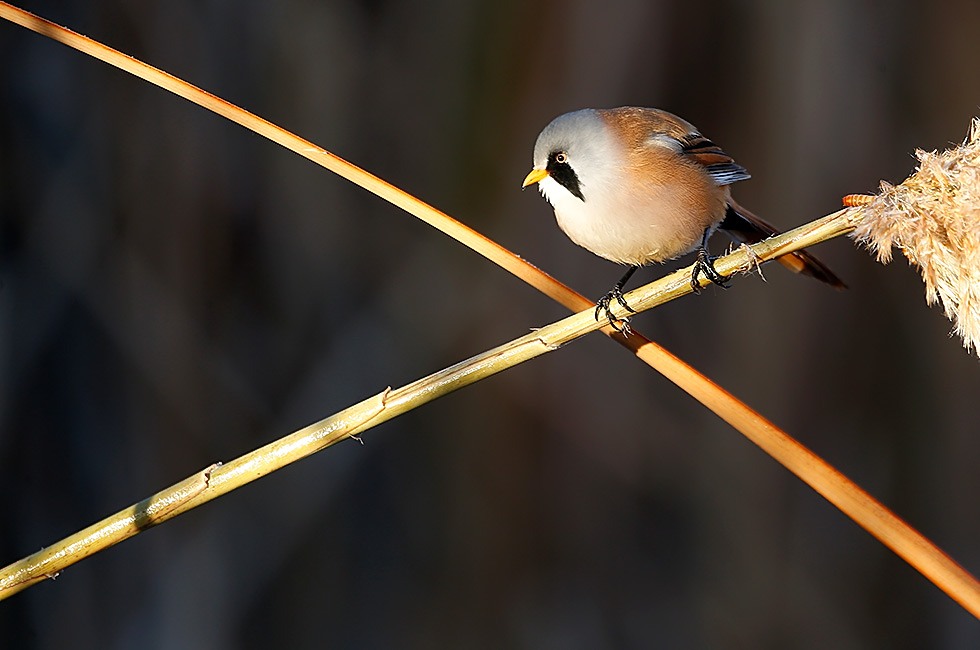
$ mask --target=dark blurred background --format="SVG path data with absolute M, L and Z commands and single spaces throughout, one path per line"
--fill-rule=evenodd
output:
M 0 646 L 28 648 L 977 648 L 980 623 L 750 442 L 618 346 L 597 334 L 417 410 L 240 490 L 89 559 L 0 604 Z M 213 114 L 39 35 L 2 22 L 0 45 L 0 565 L 8 564 L 221 459 L 226 461 L 386 388 L 403 384 L 564 316 L 565 310 L 443 235 L 355 186 Z M 23 6 L 214 92 L 386 178 L 507 246 L 587 295 L 600 296 L 622 271 L 570 243 L 537 191 L 520 192 L 536 135 L 555 115 L 584 106 L 657 105 L 689 119 L 755 175 L 734 189 L 739 202 L 785 228 L 838 209 L 842 195 L 900 181 L 914 168 L 913 149 L 941 149 L 963 139 L 980 102 L 980 5 L 974 2 L 607 2 L 343 1 L 29 2 Z M 841 293 L 769 265 L 766 272 L 638 316 L 633 324 L 749 403 L 860 484 L 975 573 L 980 572 L 980 361 L 960 347 L 940 309 L 925 306 L 921 281 L 902 259 L 884 268 L 843 238 L 814 250 L 851 285 Z M 665 271 L 646 269 L 632 287 Z

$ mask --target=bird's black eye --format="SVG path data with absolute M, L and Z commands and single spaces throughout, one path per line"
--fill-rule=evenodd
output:
M 554 155 L 554 161 L 559 164 L 563 164 L 567 163 L 568 159 L 567 154 L 563 152 L 559 152 Z

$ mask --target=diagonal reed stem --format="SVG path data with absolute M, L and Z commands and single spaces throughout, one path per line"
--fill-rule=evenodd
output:
M 394 417 L 453 391 L 541 355 L 599 328 L 602 321 L 595 320 L 593 304 L 585 310 L 397 389 L 388 389 L 344 410 L 227 463 L 214 465 L 166 489 L 0 571 L 0 599 L 7 597 L 41 580 L 51 577 L 81 559 L 342 440 L 359 434 Z M 721 273 L 730 274 L 785 252 L 801 248 L 822 237 L 848 230 L 848 212 L 843 211 L 779 237 L 756 245 L 758 254 L 744 247 L 716 261 L 716 267 Z M 640 312 L 691 292 L 689 267 L 629 292 L 626 296 L 633 309 Z M 630 347 L 645 348 L 648 343 L 631 335 L 626 340 Z
M 0 570 L 0 600 L 54 574 L 72 563 L 287 464 L 461 386 L 547 351 L 564 341 L 563 336 L 576 337 L 599 327 L 591 317 L 593 303 L 482 235 L 401 190 L 313 144 L 188 83 L 101 44 L 1 1 L 1 17 L 72 47 L 167 90 L 227 118 L 303 156 L 405 210 L 496 263 L 571 310 L 581 313 L 396 391 L 387 391 L 224 465 L 216 465 L 54 545 Z M 980 583 L 923 536 L 915 531 L 838 471 L 714 383 L 658 345 L 635 333 L 626 338 L 607 325 L 601 329 L 733 426 L 923 574 L 974 615 L 980 619 Z M 845 210 L 751 248 L 760 261 L 845 233 L 854 228 L 855 211 Z M 629 302 L 638 312 L 688 292 L 689 269 L 684 269 L 629 294 Z M 756 261 L 745 247 L 719 260 L 716 268 L 724 274 L 751 267 Z M 446 382 L 445 372 L 457 378 Z

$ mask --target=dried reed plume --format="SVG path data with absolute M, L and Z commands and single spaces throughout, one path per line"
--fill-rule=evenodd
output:
M 876 253 L 879 262 L 888 263 L 892 257 L 892 247 L 897 246 L 911 262 L 920 268 L 925 283 L 927 304 L 940 302 L 946 315 L 955 325 L 955 332 L 962 338 L 964 346 L 980 355 L 980 118 L 974 118 L 969 136 L 963 144 L 941 153 L 918 151 L 919 169 L 897 187 L 882 181 L 881 192 L 864 206 L 864 213 L 854 232 L 854 238 Z

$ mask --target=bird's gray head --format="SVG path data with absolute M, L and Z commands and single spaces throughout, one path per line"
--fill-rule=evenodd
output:
M 540 182 L 540 190 L 554 204 L 554 193 L 562 191 L 559 187 L 581 201 L 586 201 L 589 186 L 600 186 L 607 177 L 616 175 L 615 163 L 622 160 L 621 145 L 617 142 L 607 124 L 598 112 L 593 109 L 583 109 L 562 115 L 554 119 L 539 135 L 535 144 L 533 158 L 535 172 L 539 175 L 538 179 L 529 182 Z

